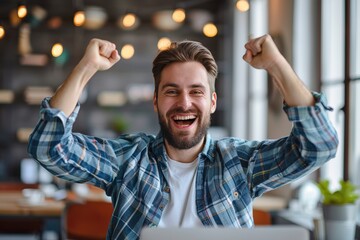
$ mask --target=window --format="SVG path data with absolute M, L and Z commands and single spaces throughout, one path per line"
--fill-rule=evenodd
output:
M 343 0 L 327 0 L 322 2 L 321 15 L 322 19 L 321 34 L 321 66 L 322 90 L 326 95 L 328 99 L 328 103 L 334 108 L 335 111 L 328 113 L 338 132 L 340 142 L 338 152 L 336 158 L 327 163 L 321 170 L 321 177 L 330 180 L 333 188 L 337 187 L 339 180 L 343 178 L 344 160 L 344 115 L 342 110 L 344 106 L 344 81 L 345 45 L 345 5 Z
M 233 62 L 234 66 L 233 79 L 233 99 L 234 103 L 232 108 L 233 116 L 232 135 L 238 137 L 250 139 L 262 139 L 266 137 L 267 80 L 267 76 L 264 71 L 251 68 L 242 58 L 243 54 L 245 53 L 244 44 L 248 41 L 248 37 L 258 37 L 268 32 L 267 25 L 267 0 L 253 0 L 249 11 L 244 13 L 234 9 L 234 48 L 233 52 L 234 56 Z
M 350 134 L 349 157 L 349 176 L 352 181 L 360 187 L 360 176 L 359 172 L 360 166 L 360 128 L 359 124 L 360 120 L 360 95 L 359 97 L 360 89 L 360 22 L 360 2 L 357 0 L 351 0 L 350 7 L 351 11 L 350 18 L 350 83 Z
M 328 96 L 329 104 L 334 107 L 334 111 L 330 115 L 339 134 L 340 142 L 339 150 L 336 159 L 327 164 L 322 170 L 321 177 L 330 179 L 335 186 L 340 178 L 348 178 L 353 181 L 356 185 L 360 185 L 360 175 L 357 173 L 360 168 L 360 151 L 358 146 L 360 145 L 360 127 L 358 123 L 360 122 L 360 97 L 355 94 L 360 92 L 360 27 L 360 3 L 356 0 L 349 0 L 345 1 L 339 0 L 327 0 L 322 2 L 322 31 L 321 36 L 322 56 L 321 60 L 322 64 L 321 70 L 322 74 L 322 90 Z M 349 88 L 348 117 L 344 113 L 346 96 L 345 91 L 346 86 L 345 81 L 350 81 Z M 346 14 L 346 3 L 350 3 L 349 7 L 350 13 Z M 349 127 L 348 135 L 345 131 L 345 121 Z M 347 55 L 345 47 L 349 41 L 349 52 Z M 348 151 L 348 161 L 344 156 L 345 151 Z M 347 138 L 348 144 L 344 145 L 345 138 Z M 348 74 L 350 79 L 346 80 Z M 344 164 L 347 160 L 349 164 Z M 349 22 L 346 22 L 346 16 Z M 346 33 L 347 26 L 349 27 Z

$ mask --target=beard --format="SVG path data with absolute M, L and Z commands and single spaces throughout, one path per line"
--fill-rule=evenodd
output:
M 204 119 L 204 121 L 200 118 L 199 122 L 199 126 L 198 126 L 194 135 L 195 136 L 190 136 L 189 137 L 187 133 L 181 134 L 182 133 L 177 134 L 172 130 L 170 125 L 166 123 L 166 120 L 164 116 L 159 113 L 158 114 L 159 122 L 162 133 L 164 138 L 172 147 L 183 150 L 192 148 L 201 142 L 206 134 L 207 134 L 207 131 L 210 126 L 211 122 L 211 114 L 207 115 Z M 171 112 L 176 112 L 176 110 L 175 110 Z M 198 118 L 195 120 L 198 121 Z

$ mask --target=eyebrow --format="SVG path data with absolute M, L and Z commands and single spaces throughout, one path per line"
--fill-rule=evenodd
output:
M 161 88 L 162 91 L 164 89 L 170 87 L 178 88 L 179 86 L 178 84 L 174 83 L 166 83 L 168 84 L 164 84 Z M 193 84 L 189 86 L 191 87 L 189 88 L 195 89 L 193 88 L 198 88 L 205 89 L 205 86 L 202 84 Z

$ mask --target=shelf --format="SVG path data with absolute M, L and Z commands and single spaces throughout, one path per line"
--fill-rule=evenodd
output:
M 152 62 L 157 53 L 157 42 L 160 37 L 167 37 L 176 41 L 187 39 L 201 42 L 213 53 L 218 62 L 220 75 L 222 72 L 221 68 L 227 64 L 220 59 L 222 39 L 225 37 L 221 34 L 214 38 L 204 37 L 202 33 L 192 30 L 187 23 L 175 31 L 159 31 L 149 22 L 143 22 L 139 28 L 133 31 L 125 31 L 118 28 L 113 21 L 100 30 L 92 31 L 74 27 L 70 18 L 66 18 L 61 28 L 51 29 L 43 22 L 39 26 L 32 28 L 30 37 L 33 53 L 49 57 L 46 66 L 37 66 L 21 65 L 18 50 L 19 27 L 13 27 L 7 30 L 7 37 L 0 41 L 0 89 L 9 90 L 12 94 L 11 101 L 0 103 L 0 156 L 6 156 L 6 168 L 12 169 L 10 175 L 16 176 L 16 167 L 21 159 L 28 156 L 26 149 L 27 142 L 17 140 L 17 133 L 19 129 L 33 129 L 39 118 L 40 102 L 45 96 L 51 96 L 56 89 L 66 78 L 73 68 L 81 58 L 90 39 L 95 37 L 104 39 L 114 42 L 118 48 L 127 43 L 133 44 L 135 48 L 135 56 L 129 60 L 122 59 L 109 70 L 100 72 L 95 75 L 86 88 L 87 98 L 82 104 L 77 120 L 74 125 L 74 131 L 89 134 L 100 132 L 110 135 L 109 132 L 114 132 L 111 124 L 119 115 L 129 122 L 129 132 L 139 131 L 154 134 L 158 132 L 158 115 L 154 113 L 152 100 L 153 90 Z M 226 98 L 221 87 L 219 88 L 217 109 L 212 118 L 212 126 L 224 128 L 224 116 L 226 116 Z M 69 54 L 68 61 L 62 65 L 56 64 L 50 55 L 51 47 L 55 42 L 61 42 Z M 28 104 L 24 92 L 29 86 L 40 87 L 45 86 L 52 90 L 43 95 L 39 96 L 35 104 Z M 102 94 L 110 91 L 115 92 L 113 102 L 109 101 L 103 106 L 99 105 L 98 98 Z

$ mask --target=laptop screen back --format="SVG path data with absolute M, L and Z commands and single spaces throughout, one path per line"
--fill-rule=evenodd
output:
M 290 225 L 283 226 L 279 225 L 274 226 L 262 226 L 249 229 L 229 228 L 144 228 L 141 233 L 140 240 L 258 240 L 256 239 L 263 240 L 309 240 L 309 231 L 301 227 Z

